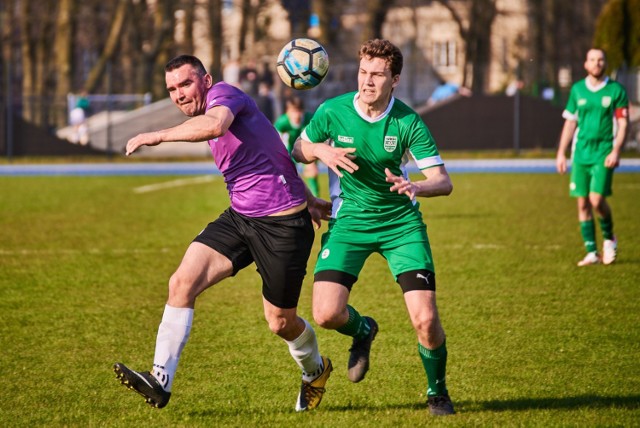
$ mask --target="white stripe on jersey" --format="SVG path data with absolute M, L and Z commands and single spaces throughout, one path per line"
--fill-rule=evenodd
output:
M 439 155 L 429 157 L 417 160 L 413 154 L 414 153 L 411 153 L 418 168 L 422 170 L 431 167 L 440 165 L 444 165 L 444 163 L 442 159 Z

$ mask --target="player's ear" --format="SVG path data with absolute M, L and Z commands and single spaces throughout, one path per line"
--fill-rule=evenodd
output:
M 209 89 L 213 84 L 213 79 L 212 77 L 208 72 L 204 77 L 206 88 Z
M 399 84 L 400 80 L 400 74 L 398 74 L 392 77 L 392 88 L 394 88 Z

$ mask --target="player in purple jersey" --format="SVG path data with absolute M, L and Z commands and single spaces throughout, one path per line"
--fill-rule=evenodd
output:
M 171 99 L 190 119 L 175 127 L 139 135 L 129 140 L 126 147 L 126 154 L 130 155 L 142 146 L 154 146 L 167 141 L 195 142 L 208 140 L 215 160 L 225 179 L 232 205 L 197 236 L 188 248 L 180 265 L 169 281 L 169 294 L 157 335 L 153 369 L 149 372 L 137 372 L 120 363 L 114 364 L 114 370 L 123 384 L 143 396 L 150 405 L 161 408 L 168 403 L 180 355 L 190 334 L 196 297 L 206 289 L 255 262 L 263 282 L 262 289 L 264 314 L 271 330 L 286 341 L 293 358 L 302 370 L 302 382 L 296 405 L 297 412 L 312 409 L 319 405 L 332 369 L 331 360 L 320 355 L 314 331 L 308 322 L 297 315 L 297 305 L 314 236 L 313 227 L 329 217 L 331 204 L 315 198 L 305 186 L 277 132 L 252 99 L 240 90 L 223 82 L 214 83 L 199 59 L 188 54 L 172 59 L 165 67 L 165 79 Z M 250 343 L 243 349 L 246 358 L 252 358 Z

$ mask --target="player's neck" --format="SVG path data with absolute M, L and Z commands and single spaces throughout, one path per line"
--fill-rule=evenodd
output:
M 358 106 L 363 114 L 373 119 L 378 117 L 384 113 L 389 105 L 390 99 L 386 100 L 386 102 L 379 102 L 372 104 L 368 104 L 361 101 L 363 100 L 358 99 Z
M 599 77 L 592 75 L 588 75 L 587 78 L 588 83 L 592 86 L 597 86 L 604 82 L 607 78 L 607 76 L 603 74 L 603 75 Z

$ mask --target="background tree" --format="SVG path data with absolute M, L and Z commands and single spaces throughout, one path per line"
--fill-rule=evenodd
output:
M 461 38 L 465 41 L 464 79 L 461 85 L 470 87 L 473 92 L 481 93 L 486 90 L 486 79 L 491 57 L 491 27 L 498 12 L 495 0 L 469 0 L 465 2 L 466 18 L 461 14 L 451 0 L 438 0 L 443 6 L 447 8 L 458 25 Z
M 222 32 L 222 0 L 208 0 L 209 24 L 209 29 L 210 33 L 212 50 L 211 54 L 212 62 L 208 68 L 215 82 L 222 79 L 222 51 L 223 45 Z
M 55 90 L 54 94 L 56 100 L 63 100 L 72 90 L 72 79 L 73 15 L 75 11 L 75 0 L 60 0 L 57 13 L 54 47 L 56 54 L 54 58 L 55 63 L 54 68 L 56 72 Z M 60 109 L 55 109 L 53 122 L 58 126 L 62 126 L 66 124 L 67 118 L 64 110 Z
M 311 4 L 310 0 L 282 0 L 282 5 L 288 13 L 291 27 L 291 38 L 306 37 L 308 32 L 311 12 Z
M 119 0 L 116 8 L 113 14 L 109 31 L 105 44 L 98 59 L 89 71 L 87 79 L 83 86 L 83 91 L 90 93 L 95 92 L 100 83 L 108 63 L 111 61 L 116 52 L 124 25 L 129 12 L 130 0 Z
M 640 66 L 640 0 L 609 0 L 603 8 L 597 20 L 593 42 L 594 46 L 604 49 L 607 54 L 607 59 L 611 70 L 616 70 L 624 66 L 633 67 Z
M 367 20 L 361 37 L 361 41 L 364 42 L 371 39 L 378 38 L 382 38 L 382 28 L 388 11 L 393 5 L 394 1 L 384 0 L 366 0 L 365 6 L 366 8 L 365 14 Z

